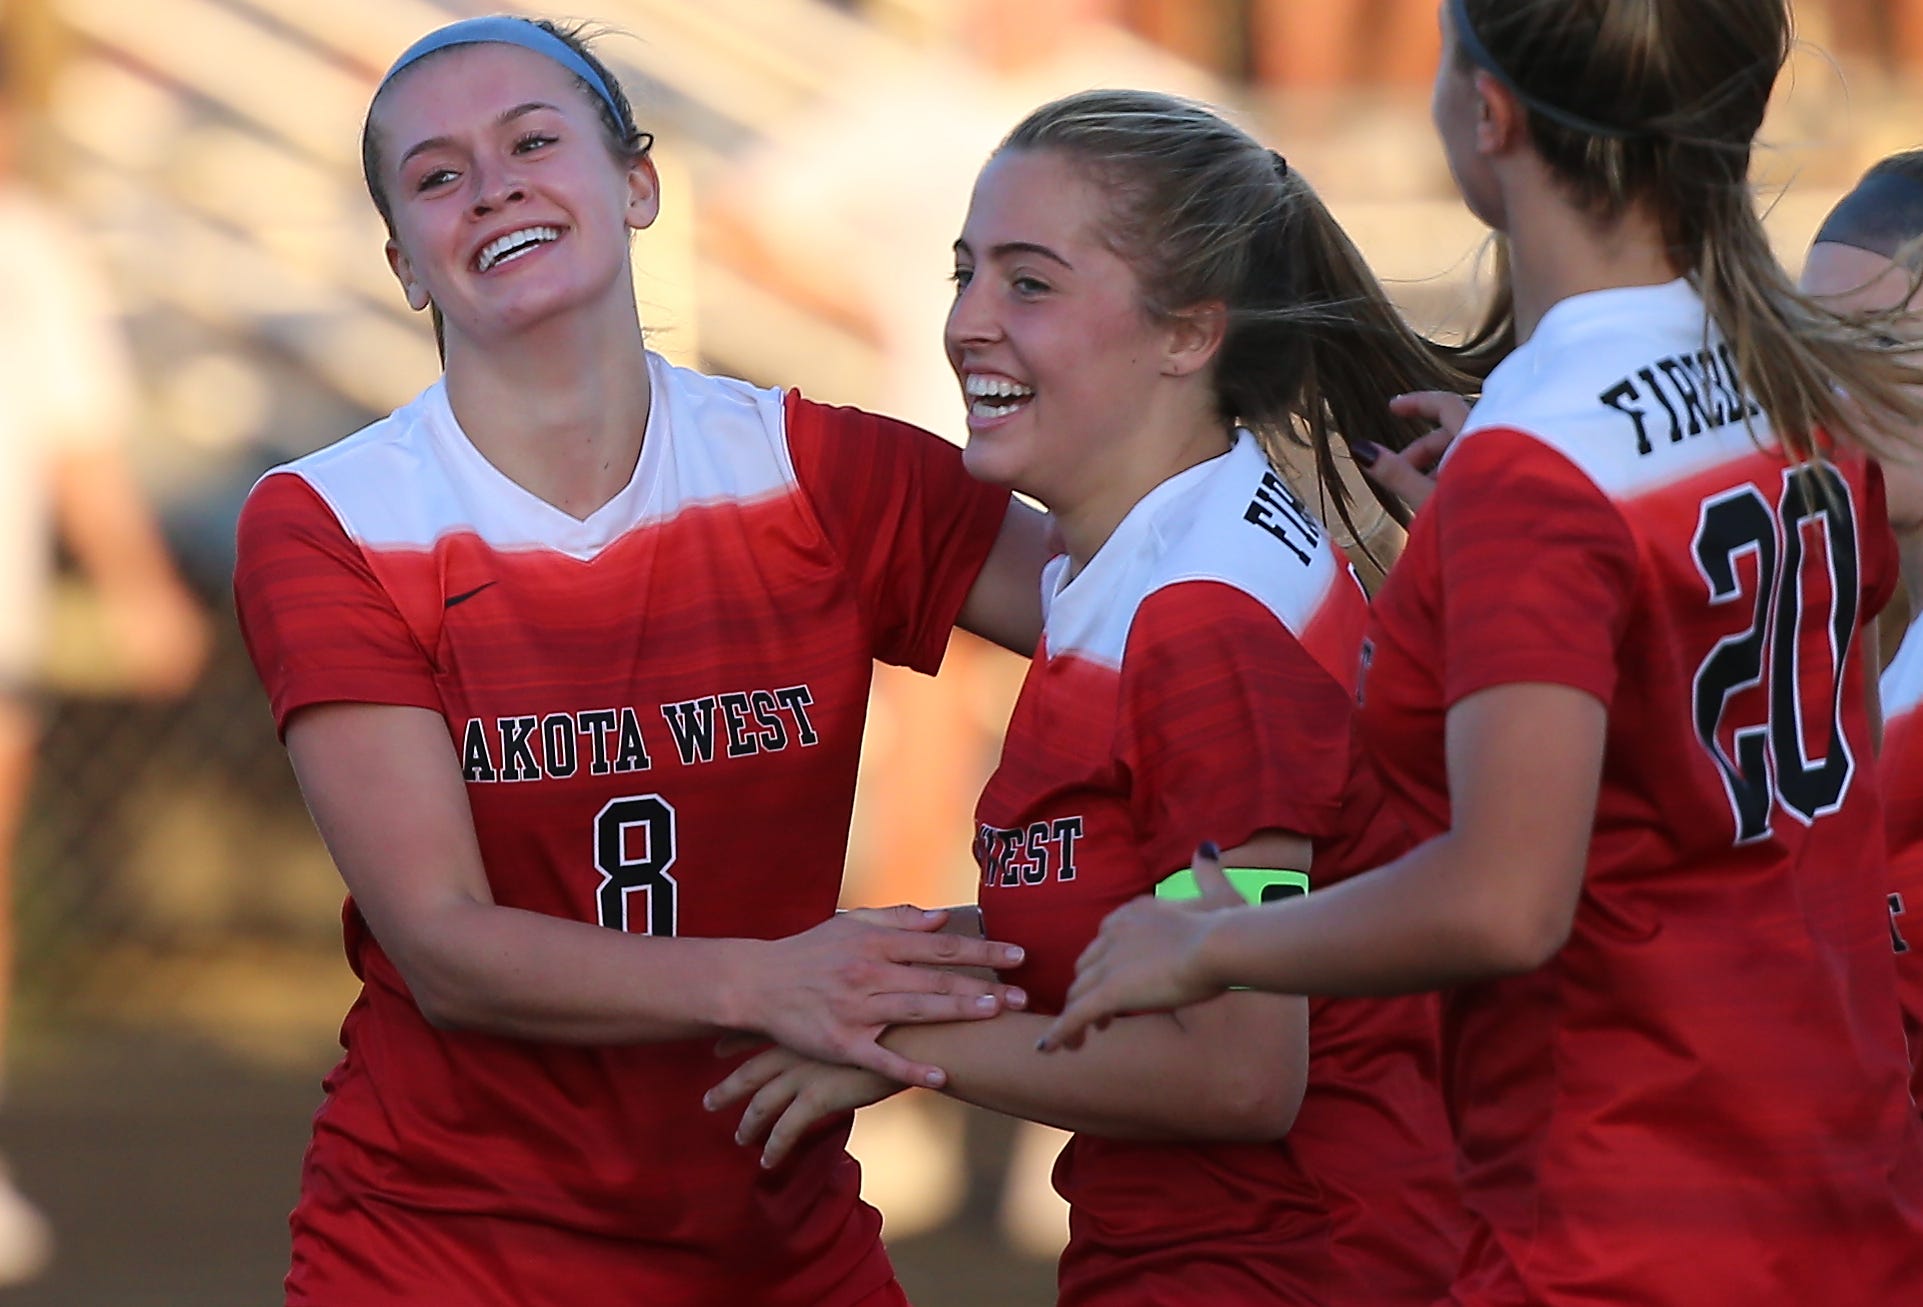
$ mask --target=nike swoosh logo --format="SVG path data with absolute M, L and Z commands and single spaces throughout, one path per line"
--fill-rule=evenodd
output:
M 470 599 L 481 592 L 495 585 L 497 581 L 488 581 L 469 590 L 444 598 L 444 609 L 449 609 Z

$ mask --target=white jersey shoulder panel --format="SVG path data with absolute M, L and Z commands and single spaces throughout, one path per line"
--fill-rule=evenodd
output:
M 473 533 L 491 548 L 507 551 L 551 550 L 587 560 L 635 528 L 667 521 L 689 507 L 755 501 L 789 493 L 796 477 L 786 441 L 783 392 L 675 367 L 650 353 L 651 409 L 639 462 L 629 484 L 586 519 L 574 519 L 517 484 L 486 460 L 462 432 L 448 403 L 444 382 L 438 382 L 394 413 L 330 446 L 269 472 L 300 475 L 331 508 L 350 537 L 367 549 L 426 549 L 448 534 Z

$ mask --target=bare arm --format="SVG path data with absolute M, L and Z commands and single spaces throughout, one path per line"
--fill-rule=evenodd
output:
M 932 1059 L 949 1072 L 945 1092 L 971 1104 L 1072 1131 L 1145 1140 L 1270 1140 L 1284 1135 L 1293 1123 L 1305 1087 L 1308 1044 L 1306 1001 L 1277 995 L 1231 992 L 1177 1012 L 1120 1017 L 1075 1059 L 1050 1058 L 1038 1046 L 1052 1019 L 1014 1011 L 987 1022 L 897 1027 L 884 1036 L 885 1045 L 914 1060 Z
M 1013 498 L 994 545 L 962 607 L 957 624 L 965 630 L 1026 657 L 1032 655 L 1040 639 L 1042 624 L 1040 579 L 1043 566 L 1055 551 L 1050 545 L 1050 521 L 1046 515 Z
M 1599 788 L 1608 714 L 1601 703 L 1587 693 L 1561 686 L 1529 683 L 1493 687 L 1463 699 L 1450 710 L 1445 731 L 1453 828 L 1385 867 L 1298 900 L 1199 916 L 1140 900 L 1113 913 L 1081 961 L 1067 1009 L 1048 1035 L 1049 1046 L 1074 1045 L 1091 1026 L 1116 1013 L 1181 1006 L 1238 985 L 1287 994 L 1376 995 L 1408 993 L 1532 970 L 1554 956 L 1568 935 L 1579 899 Z
M 498 905 L 492 899 L 452 743 L 440 715 L 418 708 L 342 703 L 303 709 L 287 725 L 287 744 L 304 797 L 355 901 L 431 1023 L 557 1043 L 630 1043 L 697 1037 L 728 1029 L 751 1030 L 912 1083 L 939 1083 L 937 1069 L 912 1064 L 874 1043 L 881 1028 L 898 1021 L 965 1019 L 998 1011 L 1005 988 L 939 969 L 945 965 L 1007 965 L 1020 951 L 937 931 L 946 915 L 909 909 L 843 915 L 800 935 L 777 941 L 646 937 Z
M 1012 1011 L 986 1022 L 895 1027 L 883 1043 L 913 1059 L 934 1059 L 950 1073 L 944 1091 L 971 1104 L 1074 1131 L 1145 1140 L 1271 1140 L 1288 1132 L 1305 1090 L 1308 1053 L 1307 1004 L 1302 999 L 1234 992 L 1183 1010 L 1119 1018 L 1076 1059 L 1050 1058 L 1038 1046 L 1050 1018 Z M 777 1161 L 807 1129 L 827 1115 L 877 1100 L 891 1088 L 878 1081 L 843 1075 L 835 1068 L 823 1069 L 834 1087 L 824 1092 L 810 1088 L 809 1074 L 790 1075 L 794 1060 L 777 1055 L 746 1064 L 707 1097 L 712 1109 L 754 1094 L 737 1137 L 747 1143 L 771 1128 L 767 1156 Z M 1308 867 L 1311 850 L 1307 839 L 1267 831 L 1225 857 L 1238 866 Z

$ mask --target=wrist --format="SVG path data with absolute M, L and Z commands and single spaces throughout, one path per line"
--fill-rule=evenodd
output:
M 1224 977 L 1227 970 L 1221 958 L 1223 927 L 1238 914 L 1235 910 L 1210 912 L 1201 915 L 1199 927 L 1192 937 L 1183 959 L 1183 969 L 1188 979 L 1197 987 L 1204 987 L 1212 991 L 1225 990 L 1231 986 Z
M 714 949 L 714 983 L 702 987 L 704 1011 L 700 1014 L 701 1020 L 718 1028 L 765 1033 L 765 1005 L 761 1002 L 758 978 L 763 972 L 762 963 L 770 946 L 768 941 L 749 939 L 706 940 Z

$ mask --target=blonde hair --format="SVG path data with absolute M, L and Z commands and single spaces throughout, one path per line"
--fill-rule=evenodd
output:
M 1388 412 L 1387 400 L 1400 392 L 1430 389 L 1464 390 L 1471 383 L 1404 322 L 1356 249 L 1306 181 L 1284 159 L 1202 104 L 1155 92 L 1100 89 L 1073 95 L 1035 109 L 1004 141 L 1000 150 L 1057 151 L 1102 187 L 1111 205 L 1106 242 L 1135 269 L 1147 312 L 1166 316 L 1211 301 L 1225 305 L 1229 327 L 1213 372 L 1219 416 L 1252 430 L 1278 463 L 1282 440 L 1311 449 L 1323 494 L 1352 536 L 1360 539 L 1334 453 L 1334 438 L 1400 449 L 1423 429 Z M 1395 497 L 1371 487 L 1384 508 L 1402 522 L 1407 513 Z
M 1864 316 L 1840 313 L 1799 292 L 1767 243 L 1749 176 L 1752 149 L 1793 38 L 1787 0 L 1455 0 L 1453 8 L 1529 110 L 1530 142 L 1569 196 L 1597 222 L 1608 223 L 1639 206 L 1657 221 L 1672 259 L 1702 298 L 1709 319 L 1730 347 L 1737 373 L 1793 458 L 1813 457 L 1817 432 L 1850 439 L 1879 454 L 1916 457 L 1905 431 L 1923 424 L 1923 359 Z M 1490 312 L 1458 361 L 1481 374 L 1515 343 L 1513 313 L 1505 274 Z M 1470 61 L 1458 31 L 1457 57 Z

